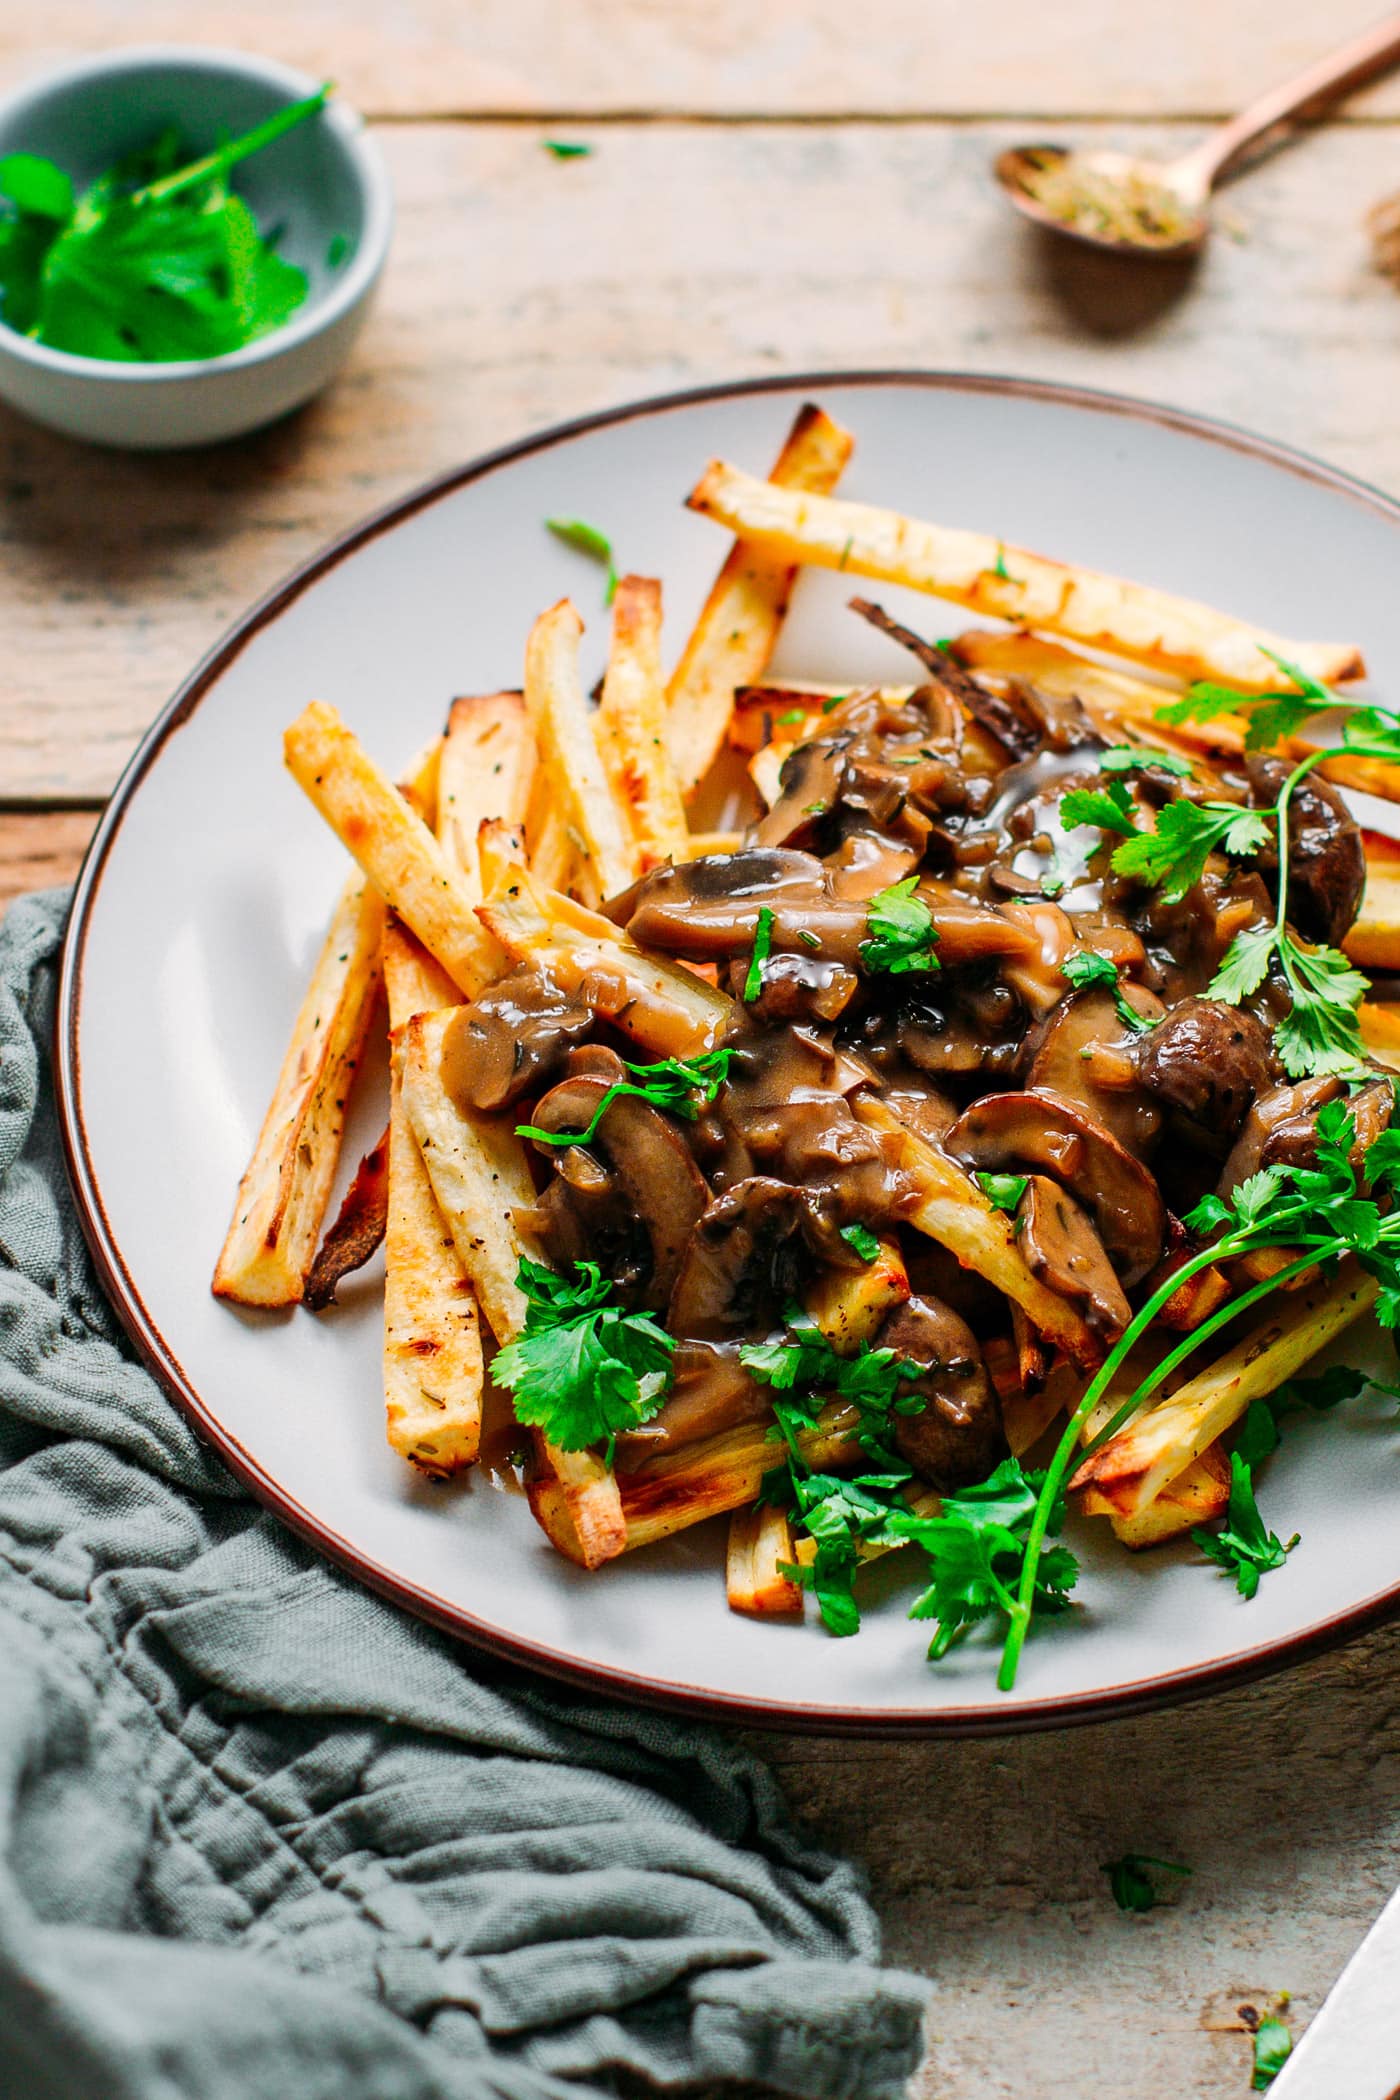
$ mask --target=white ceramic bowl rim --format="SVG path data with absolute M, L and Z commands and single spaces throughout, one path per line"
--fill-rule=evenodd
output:
M 392 193 L 381 155 L 358 112 L 333 96 L 321 111 L 347 152 L 364 198 L 365 222 L 354 256 L 324 295 L 308 301 L 286 323 L 240 349 L 212 358 L 148 362 L 96 359 L 43 345 L 0 322 L 4 353 L 38 368 L 69 375 L 139 386 L 211 377 L 266 362 L 324 330 L 356 305 L 381 270 L 393 227 Z M 164 65 L 201 66 L 214 73 L 240 76 L 284 92 L 290 102 L 313 94 L 323 82 L 278 60 L 216 46 L 155 44 L 130 46 L 48 70 L 0 104 L 0 117 L 9 120 L 63 85 L 148 71 Z

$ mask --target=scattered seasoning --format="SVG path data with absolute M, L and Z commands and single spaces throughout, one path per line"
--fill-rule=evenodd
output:
M 800 708 L 794 708 L 786 711 L 776 717 L 777 726 L 788 726 L 800 724 L 806 720 L 806 711 Z
M 853 537 L 848 537 L 844 545 L 838 565 L 839 570 L 844 571 L 848 559 L 853 546 Z
M 820 938 L 809 930 L 801 929 L 798 935 L 799 940 L 810 949 L 819 951 L 821 946 Z
M 803 814 L 818 817 L 827 813 L 828 805 L 824 800 L 818 800 L 804 807 Z
M 1010 1215 L 1015 1213 L 1027 1189 L 1029 1177 L 1022 1175 L 976 1171 L 974 1177 L 994 1210 Z
M 841 1228 L 840 1235 L 867 1264 L 879 1258 L 881 1250 L 880 1242 L 876 1235 L 863 1224 L 857 1222 Z
M 760 996 L 763 982 L 763 968 L 771 949 L 774 914 L 770 907 L 759 908 L 752 953 L 745 979 L 742 996 L 745 1003 L 752 1003 Z
M 307 275 L 281 257 L 229 180 L 234 166 L 319 112 L 330 91 L 329 84 L 198 159 L 173 128 L 113 165 L 77 195 L 67 174 L 53 162 L 25 152 L 0 158 L 0 314 L 10 327 L 49 347 L 92 358 L 132 363 L 201 360 L 227 354 L 279 328 L 307 298 Z
M 841 693 L 830 697 L 823 701 L 821 711 L 825 715 L 830 714 L 849 697 L 849 693 Z
M 997 554 L 992 573 L 999 578 L 1009 582 L 1013 580 L 1010 575 L 1005 562 L 1005 552 L 1003 544 L 999 541 L 997 545 Z
M 1193 235 L 1197 222 L 1170 188 L 1134 172 L 1122 177 L 1110 176 L 1079 156 L 1054 151 L 1025 153 L 1021 158 L 1021 188 L 1067 229 L 1148 248 L 1173 246 Z
M 563 161 L 578 159 L 591 156 L 595 149 L 588 143 L 555 139 L 544 139 L 543 144 L 546 151 L 555 159 Z

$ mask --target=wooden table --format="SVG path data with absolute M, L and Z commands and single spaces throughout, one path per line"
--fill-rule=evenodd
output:
M 141 36 L 245 44 L 327 74 L 376 120 L 398 193 L 399 228 L 381 304 L 342 382 L 298 418 L 250 442 L 201 455 L 122 458 L 67 444 L 1 413 L 0 894 L 69 878 L 123 760 L 170 690 L 240 608 L 332 533 L 433 470 L 536 426 L 631 396 L 730 375 L 890 363 L 1026 373 L 1134 391 L 1254 425 L 1400 493 L 1400 296 L 1370 270 L 1362 214 L 1400 179 L 1400 80 L 1380 87 L 1227 198 L 1227 230 L 1195 273 L 1109 266 L 1036 236 L 1001 208 L 986 175 L 994 151 L 1017 137 L 1100 139 L 1172 152 L 1254 91 L 1365 22 L 1371 9 L 1312 0 L 1138 0 L 1128 29 L 1118 0 L 1004 0 L 995 10 L 939 0 L 712 0 L 682 8 L 640 0 L 306 1 L 298 8 L 193 0 L 54 0 L 0 21 L 0 90 L 63 57 Z M 938 1979 L 921 2094 L 955 2100 L 1156 2100 L 1247 2091 L 1249 2050 L 1237 2010 L 1287 1988 L 1306 2019 L 1400 1873 L 1400 1631 L 1251 1691 L 1155 1718 L 996 1744 L 903 1747 L 769 1740 L 800 1815 L 868 1866 L 892 1956 Z M 1135 1920 L 1114 1911 L 1099 1862 L 1131 1848 L 1194 1864 L 1180 1904 Z M 558 162 L 542 140 L 584 138 L 591 157 Z

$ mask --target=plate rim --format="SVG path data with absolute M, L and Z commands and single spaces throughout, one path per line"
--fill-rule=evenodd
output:
M 1102 1722 L 1213 1695 L 1295 1666 L 1400 1616 L 1400 1581 L 1304 1629 L 1184 1670 L 1088 1691 L 1013 1703 L 872 1709 L 766 1699 L 640 1675 L 507 1632 L 379 1562 L 306 1508 L 254 1458 L 205 1402 L 147 1307 L 110 1224 L 85 1133 L 79 1039 L 84 961 L 97 894 L 125 815 L 172 734 L 184 725 L 249 643 L 318 580 L 371 541 L 471 483 L 531 455 L 610 426 L 713 402 L 769 393 L 888 387 L 1017 398 L 1158 425 L 1253 458 L 1348 498 L 1400 529 L 1400 500 L 1306 452 L 1233 423 L 1114 391 L 1011 375 L 912 367 L 783 373 L 721 381 L 635 399 L 550 425 L 431 476 L 339 533 L 274 584 L 226 629 L 161 708 L 118 777 L 80 867 L 62 947 L 53 1039 L 56 1109 L 64 1156 L 80 1225 L 106 1294 L 143 1363 L 195 1429 L 257 1500 L 307 1544 L 381 1596 L 484 1653 L 588 1691 L 731 1725 L 837 1737 L 938 1738 L 992 1737 Z

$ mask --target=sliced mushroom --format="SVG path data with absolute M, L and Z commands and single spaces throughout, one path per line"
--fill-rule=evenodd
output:
M 709 1190 L 676 1124 L 652 1105 L 631 1095 L 614 1098 L 588 1147 L 557 1148 L 541 1146 L 564 1176 L 580 1172 L 583 1160 L 569 1160 L 570 1153 L 600 1156 L 650 1240 L 652 1272 L 645 1291 L 645 1302 L 659 1308 L 669 1301 L 690 1236 L 709 1199 Z M 584 1074 L 565 1079 L 542 1098 L 533 1114 L 536 1127 L 554 1133 L 576 1133 L 588 1129 L 612 1082 L 606 1074 Z
M 1210 1140 L 1234 1140 L 1255 1099 L 1272 1085 L 1273 1066 L 1268 1033 L 1252 1014 L 1223 1002 L 1191 997 L 1177 1006 L 1136 1045 L 1136 1068 L 1143 1084 L 1157 1098 L 1173 1107 Z
M 730 964 L 730 991 L 743 1000 L 749 1017 L 767 1026 L 793 1022 L 819 1021 L 832 1022 L 839 1018 L 858 989 L 858 976 L 849 966 L 811 952 L 771 954 L 762 965 L 757 996 L 751 999 L 746 996 L 750 965 L 742 956 Z
M 1161 1110 L 1147 1092 L 1136 1062 L 1136 1045 L 1151 1038 L 1141 1037 L 1122 1018 L 1111 992 L 1099 985 L 1072 994 L 1061 1001 L 1027 1038 L 1026 1086 L 1078 1102 L 1139 1159 L 1147 1154 L 1161 1126 Z M 1155 1019 L 1162 1013 L 1161 1003 L 1152 993 L 1126 982 L 1121 994 L 1136 1013 Z
M 896 1409 L 891 1415 L 894 1445 L 924 1481 L 942 1493 L 985 1480 L 1008 1452 L 1000 1404 L 972 1329 L 956 1312 L 936 1298 L 916 1295 L 890 1313 L 877 1333 L 875 1346 L 892 1349 L 901 1361 L 921 1366 L 921 1376 L 901 1392 L 924 1403 L 918 1413 Z
M 1298 783 L 1290 797 L 1288 833 L 1289 863 L 1288 916 L 1302 934 L 1319 941 L 1339 945 L 1355 920 L 1365 886 L 1366 864 L 1362 834 L 1337 787 L 1314 772 Z M 1245 760 L 1253 800 L 1259 807 L 1273 804 L 1292 767 L 1290 761 L 1257 752 Z M 1276 846 L 1271 845 L 1259 858 L 1262 866 L 1276 865 Z
M 443 1084 L 450 1097 L 462 1107 L 490 1113 L 511 1107 L 545 1083 L 564 1063 L 568 1051 L 594 1024 L 588 1007 L 569 997 L 543 972 L 525 966 L 511 972 L 454 1015 L 443 1035 Z
M 1270 1089 L 1256 1098 L 1222 1170 L 1218 1190 L 1227 1201 L 1238 1187 L 1268 1163 L 1310 1165 L 1315 1155 L 1315 1122 L 1317 1109 L 1342 1094 L 1342 1083 L 1336 1076 L 1322 1076 Z
M 1131 1288 L 1159 1260 L 1166 1230 L 1166 1209 L 1153 1177 L 1114 1137 L 1079 1105 L 1042 1090 L 986 1096 L 967 1109 L 946 1136 L 945 1149 L 964 1164 L 983 1171 L 1011 1171 L 1049 1175 L 1087 1207 L 1122 1283 Z
M 840 796 L 845 766 L 845 752 L 851 741 L 849 732 L 832 737 L 815 739 L 797 746 L 784 762 L 779 776 L 780 796 L 754 829 L 753 838 L 759 848 L 810 846 L 818 839 Z
M 1081 1312 L 1088 1326 L 1107 1343 L 1112 1343 L 1129 1323 L 1132 1310 L 1087 1212 L 1059 1184 L 1043 1175 L 1032 1175 L 1017 1211 L 1020 1249 L 1034 1276 Z
M 987 690 L 944 650 L 928 642 L 887 614 L 881 607 L 863 598 L 851 599 L 850 608 L 908 651 L 929 671 L 931 682 L 957 704 L 966 715 L 987 729 L 1013 759 L 1033 750 L 1038 742 L 1038 727 L 1006 699 Z
M 675 1336 L 718 1340 L 759 1330 L 790 1293 L 797 1275 L 792 1242 L 804 1214 L 803 1192 L 771 1178 L 753 1176 L 715 1199 L 692 1229 L 671 1298 L 666 1325 Z

